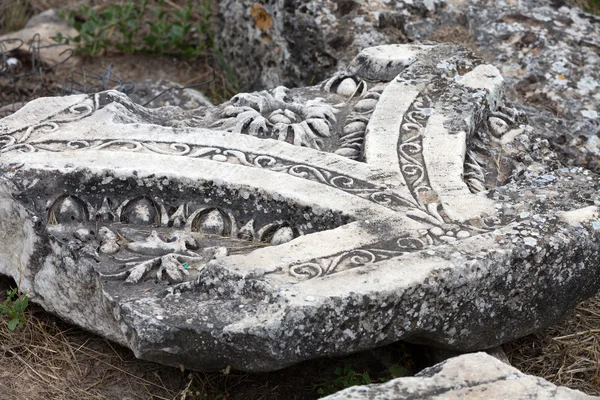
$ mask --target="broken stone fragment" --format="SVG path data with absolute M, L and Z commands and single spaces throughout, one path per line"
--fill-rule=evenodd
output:
M 191 112 L 173 107 L 146 109 L 117 91 L 35 100 L 0 122 L 0 273 L 16 278 L 31 300 L 71 322 L 132 349 L 139 358 L 196 370 L 234 369 L 266 372 L 320 356 L 348 354 L 404 339 L 461 352 L 491 348 L 559 321 L 577 304 L 600 289 L 599 176 L 582 168 L 562 168 L 546 139 L 527 123 L 529 116 L 505 100 L 501 72 L 457 45 L 412 44 L 374 47 L 358 55 L 350 69 L 338 72 L 312 87 L 275 89 L 239 94 L 220 105 Z
M 541 378 L 525 374 L 515 368 L 508 365 L 485 353 L 473 353 L 452 358 L 420 372 L 413 377 L 398 378 L 385 383 L 351 387 L 321 399 L 326 400 L 361 400 L 365 399 L 392 400 L 433 399 L 445 400 L 456 399 L 529 399 L 584 400 L 599 399 L 595 396 L 589 396 L 579 391 L 557 386 Z
M 155 108 L 169 106 L 179 107 L 185 110 L 193 110 L 202 107 L 211 107 L 212 103 L 204 94 L 197 90 L 191 88 L 179 89 L 183 86 L 173 81 L 163 80 L 146 79 L 135 83 L 134 90 L 129 96 L 135 103 L 151 108 Z

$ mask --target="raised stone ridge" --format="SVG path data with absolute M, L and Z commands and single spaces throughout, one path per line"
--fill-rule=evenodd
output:
M 379 46 L 360 53 L 347 69 L 313 87 L 293 89 L 282 88 L 237 95 L 222 105 L 187 112 L 172 106 L 147 110 L 114 91 L 33 101 L 0 122 L 0 273 L 13 276 L 34 301 L 59 316 L 132 349 L 138 357 L 190 369 L 207 370 L 228 367 L 249 371 L 269 371 L 311 358 L 355 352 L 404 339 L 462 351 L 490 348 L 554 323 L 599 288 L 597 177 L 582 169 L 561 169 L 546 141 L 536 136 L 525 116 L 503 100 L 503 80 L 495 66 L 486 65 L 459 46 L 414 44 Z

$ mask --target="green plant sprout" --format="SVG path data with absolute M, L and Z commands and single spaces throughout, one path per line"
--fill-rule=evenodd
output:
M 321 384 L 313 385 L 316 389 L 318 386 L 317 393 L 321 396 L 325 396 L 350 387 L 360 385 L 367 385 L 373 383 L 382 383 L 404 375 L 406 371 L 403 367 L 395 365 L 389 368 L 388 369 L 388 374 L 377 379 L 373 380 L 368 372 L 358 373 L 353 369 L 351 365 L 346 365 L 343 367 L 339 367 L 334 370 L 335 379 Z
M 56 36 L 55 40 L 60 42 L 68 39 L 78 45 L 78 55 L 97 56 L 113 50 L 128 54 L 141 53 L 180 55 L 186 58 L 197 58 L 208 48 L 213 48 L 214 33 L 211 27 L 211 1 L 196 2 L 188 1 L 185 8 L 173 11 L 164 9 L 164 0 L 158 0 L 155 6 L 148 6 L 148 0 L 111 5 L 100 12 L 89 6 L 82 6 L 66 15 L 62 15 L 78 32 L 78 36 L 66 38 L 61 34 Z
M 0 313 L 9 318 L 8 327 L 9 331 L 15 331 L 16 327 L 22 328 L 26 321 L 25 310 L 27 309 L 29 300 L 27 294 L 21 294 L 18 288 L 7 290 L 7 297 L 4 302 L 0 306 Z

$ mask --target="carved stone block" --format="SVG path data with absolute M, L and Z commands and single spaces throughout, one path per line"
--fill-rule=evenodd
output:
M 600 56 L 600 17 L 583 11 L 572 5 L 586 3 L 541 0 L 497 1 L 463 0 L 392 0 L 380 1 L 330 0 L 296 0 L 257 2 L 253 0 L 221 0 L 219 5 L 216 22 L 216 40 L 227 64 L 243 89 L 272 88 L 279 85 L 300 86 L 320 80 L 345 67 L 357 52 L 374 45 L 428 41 L 461 43 L 498 68 L 506 81 L 507 93 L 516 107 L 529 113 L 529 123 L 550 141 L 552 146 L 559 150 L 561 161 L 574 166 L 583 166 L 598 173 L 600 169 Z
M 18 279 L 34 301 L 59 316 L 132 349 L 139 358 L 201 370 L 227 367 L 251 371 L 269 371 L 311 358 L 349 353 L 404 339 L 461 351 L 490 348 L 558 321 L 579 302 L 600 288 L 597 200 L 598 177 L 585 170 L 560 168 L 547 144 L 527 125 L 526 117 L 503 101 L 503 80 L 496 68 L 483 63 L 458 46 L 390 45 L 366 49 L 344 71 L 315 86 L 296 89 L 283 88 L 238 95 L 222 105 L 190 112 L 171 107 L 146 110 L 115 91 L 33 101 L 11 116 L 0 120 L 0 272 Z

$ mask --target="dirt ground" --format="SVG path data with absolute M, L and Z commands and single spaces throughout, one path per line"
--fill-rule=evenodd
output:
M 23 61 L 20 74 L 23 78 L 14 79 L 0 78 L 0 118 L 13 112 L 24 102 L 40 97 L 62 95 L 81 92 L 84 86 L 89 89 L 94 86 L 104 85 L 104 88 L 117 88 L 121 85 L 129 90 L 136 90 L 136 84 L 146 79 L 167 80 L 182 86 L 193 86 L 217 104 L 227 99 L 235 93 L 236 87 L 224 77 L 212 57 L 192 60 L 166 56 L 136 55 L 115 55 L 103 57 L 92 57 L 82 58 L 73 66 L 60 66 L 42 73 L 30 73 L 30 63 L 25 53 L 18 58 Z M 110 69 L 110 82 L 104 83 L 101 79 L 109 76 Z
M 218 52 L 208 47 L 198 59 L 189 59 L 179 56 L 148 54 L 123 54 L 110 47 L 103 51 L 102 55 L 94 57 L 78 55 L 60 57 L 61 62 L 68 61 L 63 64 L 38 62 L 28 50 L 30 42 L 23 44 L 20 50 L 6 55 L 18 59 L 19 65 L 13 69 L 0 71 L 0 117 L 12 111 L 25 101 L 40 97 L 77 93 L 95 86 L 100 86 L 104 89 L 125 86 L 128 94 L 135 89 L 135 84 L 147 79 L 171 81 L 179 86 L 192 86 L 201 91 L 215 103 L 221 103 L 239 91 L 233 75 L 225 72 L 227 66 L 219 62 Z M 22 26 L 32 16 L 48 9 L 60 7 L 63 11 L 76 10 L 79 5 L 87 4 L 99 12 L 114 4 L 123 4 L 121 0 L 0 0 L 0 33 L 11 34 L 6 32 L 7 19 L 11 16 L 12 20 L 21 20 Z M 164 11 L 182 10 L 187 2 L 183 0 L 164 0 Z M 14 16 L 18 4 L 25 10 Z M 4 57 L 4 44 L 0 43 L 0 56 Z M 156 6 L 158 0 L 149 0 L 149 6 Z

